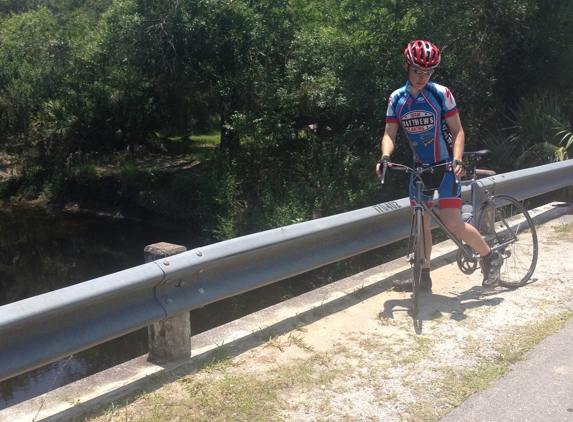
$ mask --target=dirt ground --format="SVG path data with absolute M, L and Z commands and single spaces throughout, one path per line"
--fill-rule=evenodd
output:
M 539 227 L 540 249 L 538 264 L 533 278 L 525 287 L 515 290 L 498 287 L 491 291 L 483 291 L 480 274 L 465 275 L 460 272 L 451 253 L 452 245 L 447 242 L 435 248 L 435 256 L 445 256 L 433 271 L 434 290 L 421 296 L 421 312 L 415 321 L 410 314 L 411 298 L 409 293 L 394 292 L 390 287 L 392 279 L 408 273 L 406 264 L 401 272 L 392 267 L 386 273 L 366 271 L 330 290 L 326 289 L 293 315 L 283 314 L 282 319 L 295 317 L 299 327 L 269 336 L 256 346 L 239 346 L 238 332 L 273 332 L 244 320 L 237 330 L 215 340 L 218 345 L 226 344 L 237 365 L 224 370 L 224 375 L 215 371 L 193 371 L 188 368 L 177 374 L 188 377 L 185 386 L 176 381 L 165 384 L 153 392 L 154 401 L 144 396 L 116 415 L 130 415 L 136 419 L 148 417 L 157 410 L 157 399 L 161 397 L 165 411 L 189 402 L 189 383 L 211 383 L 224 376 L 246 373 L 261 379 L 285 376 L 296 370 L 296 362 L 314 359 L 320 368 L 314 384 L 278 389 L 278 413 L 263 420 L 306 421 L 437 421 L 471 392 L 486 387 L 478 377 L 491 381 L 491 376 L 479 371 L 498 370 L 518 356 L 521 349 L 529 347 L 546 335 L 552 320 L 569 317 L 573 312 L 573 277 L 570 270 L 573 257 L 570 245 L 573 240 L 573 216 L 570 208 L 568 214 Z M 183 414 L 173 414 L 174 418 L 186 419 Z M 89 420 L 108 420 L 99 416 Z M 237 415 L 237 420 L 243 420 L 244 415 Z M 475 381 L 468 374 L 477 374 Z
M 182 154 L 178 156 L 160 156 L 149 154 L 138 158 L 138 163 L 142 168 L 149 167 L 155 167 L 168 172 L 178 173 L 184 175 L 192 175 L 196 167 L 201 164 L 201 161 L 197 160 L 193 154 Z M 10 155 L 5 152 L 0 152 L 0 183 L 4 182 L 10 177 L 15 175 L 16 171 L 15 167 L 16 157 Z M 202 148 L 213 148 L 209 145 L 201 145 Z

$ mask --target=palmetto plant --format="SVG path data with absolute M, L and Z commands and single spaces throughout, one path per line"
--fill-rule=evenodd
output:
M 530 167 L 568 159 L 573 157 L 573 135 L 570 124 L 569 115 L 564 112 L 559 98 L 552 94 L 542 93 L 523 98 L 514 112 L 508 127 L 491 134 L 485 140 L 487 146 L 494 151 L 498 166 L 505 170 Z
M 573 135 L 569 123 L 565 124 L 553 118 L 555 125 L 554 129 L 558 130 L 553 139 L 557 141 L 553 143 L 547 143 L 545 150 L 546 155 L 549 157 L 551 162 L 563 161 L 573 157 Z

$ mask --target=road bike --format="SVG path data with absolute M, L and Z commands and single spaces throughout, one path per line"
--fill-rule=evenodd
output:
M 538 240 L 535 225 L 525 206 L 518 200 L 508 195 L 502 194 L 497 195 L 482 187 L 479 182 L 477 164 L 489 154 L 489 149 L 472 152 L 464 152 L 463 157 L 469 162 L 470 178 L 461 182 L 462 186 L 470 186 L 470 202 L 462 205 L 462 217 L 466 223 L 473 225 L 478 230 L 492 250 L 497 253 L 502 261 L 498 284 L 509 289 L 524 286 L 534 273 L 538 256 Z M 422 199 L 422 194 L 426 189 L 422 179 L 424 174 L 443 174 L 451 170 L 451 163 L 445 163 L 432 166 L 418 166 L 412 167 L 394 163 L 383 169 L 382 183 L 384 183 L 386 170 L 410 174 L 414 185 L 413 215 L 406 258 L 413 267 L 413 316 L 417 315 L 419 308 L 420 280 L 422 267 L 429 259 L 426 252 L 423 225 L 425 216 L 427 213 L 458 247 L 456 259 L 459 268 L 465 274 L 471 274 L 478 269 L 480 255 L 447 228 L 439 216 L 439 212 Z

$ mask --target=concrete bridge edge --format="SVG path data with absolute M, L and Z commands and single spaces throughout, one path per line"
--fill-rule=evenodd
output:
M 187 372 L 199 370 L 217 348 L 224 345 L 230 356 L 238 355 L 264 342 L 262 335 L 269 332 L 279 334 L 293 330 L 304 315 L 309 315 L 313 309 L 327 304 L 344 306 L 343 301 L 349 294 L 361 289 L 373 295 L 391 288 L 391 280 L 409 276 L 411 269 L 403 257 L 372 268 L 304 294 L 192 337 L 190 358 L 162 364 L 149 362 L 147 354 L 78 381 L 0 411 L 0 419 L 14 421 L 46 421 L 51 422 L 72 419 L 114 401 L 118 406 L 130 395 L 152 391 L 176 377 L 177 370 L 185 368 Z M 573 211 L 573 204 L 551 203 L 530 211 L 537 224 L 543 224 Z M 438 267 L 455 260 L 456 248 L 452 241 L 446 241 L 434 246 L 432 264 Z

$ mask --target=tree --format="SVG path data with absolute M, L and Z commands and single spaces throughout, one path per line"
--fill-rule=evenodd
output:
M 38 107 L 38 102 L 51 97 L 58 89 L 58 81 L 61 76 L 62 64 L 67 56 L 68 50 L 57 21 L 48 9 L 42 8 L 38 10 L 14 15 L 8 18 L 3 19 L 0 28 L 0 130 L 7 135 L 12 136 L 27 132 L 33 120 L 33 115 Z

